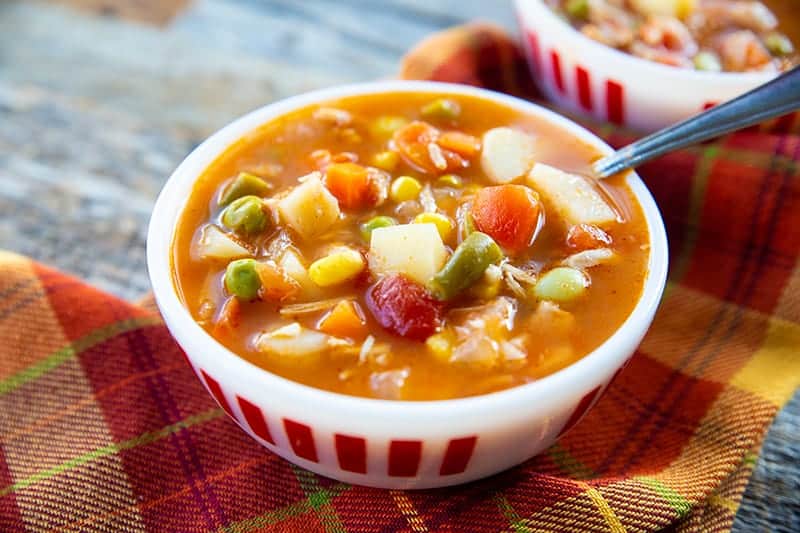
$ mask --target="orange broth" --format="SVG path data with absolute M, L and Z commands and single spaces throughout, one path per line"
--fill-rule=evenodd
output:
M 395 146 L 384 133 L 376 133 L 376 121 L 384 114 L 419 121 L 422 107 L 440 97 L 456 103 L 460 110 L 457 118 L 429 120 L 442 131 L 456 130 L 479 138 L 489 129 L 504 126 L 528 133 L 536 139 L 536 161 L 573 173 L 587 175 L 599 152 L 556 125 L 488 100 L 460 95 L 392 93 L 351 97 L 304 108 L 269 122 L 239 140 L 210 165 L 198 179 L 180 217 L 174 236 L 172 263 L 174 282 L 190 314 L 214 337 L 233 352 L 268 371 L 310 386 L 355 396 L 410 400 L 448 399 L 488 393 L 536 380 L 571 364 L 602 344 L 628 317 L 639 298 L 647 271 L 649 240 L 643 212 L 621 175 L 603 181 L 603 195 L 619 214 L 618 220 L 601 227 L 611 239 L 615 261 L 585 268 L 591 284 L 581 298 L 558 304 L 559 315 L 545 314 L 541 299 L 532 296 L 533 288 L 521 283 L 527 297 L 521 298 L 503 281 L 496 296 L 477 297 L 472 287 L 442 304 L 442 319 L 435 331 L 441 332 L 492 302 L 513 303 L 513 328 L 507 334 L 525 354 L 524 359 L 493 356 L 485 360 L 454 361 L 433 350 L 426 341 L 404 338 L 381 327 L 364 296 L 382 276 L 366 269 L 353 279 L 314 291 L 313 298 L 301 293 L 282 302 L 263 298 L 236 302 L 233 320 L 223 316 L 226 301 L 233 299 L 224 283 L 227 261 L 199 258 L 195 247 L 205 224 L 220 224 L 220 193 L 242 170 L 254 173 L 273 185 L 264 208 L 271 218 L 268 230 L 244 239 L 258 261 L 275 260 L 288 241 L 306 267 L 327 253 L 332 245 L 346 245 L 369 258 L 370 246 L 360 234 L 359 225 L 377 215 L 392 215 L 400 224 L 412 222 L 423 206 L 405 202 L 398 215 L 398 203 L 388 198 L 380 205 L 370 205 L 357 209 L 344 209 L 330 230 L 312 239 L 300 239 L 276 213 L 268 198 L 280 198 L 298 184 L 298 178 L 319 169 L 311 154 L 318 150 L 352 153 L 358 164 L 369 166 L 375 154 Z M 341 298 L 357 304 L 374 348 L 363 355 L 364 336 L 344 340 L 338 347 L 307 357 L 286 357 L 256 349 L 255 341 L 261 333 L 295 322 L 314 331 L 330 309 L 292 315 L 279 313 L 289 305 Z M 468 167 L 446 172 L 423 172 L 401 156 L 395 168 L 381 175 L 386 179 L 406 175 L 430 186 L 439 211 L 457 226 L 457 206 L 469 202 L 479 188 L 491 186 L 476 155 L 465 159 Z M 544 194 L 538 198 L 544 221 L 529 248 L 505 260 L 536 278 L 576 251 L 565 243 L 569 228 Z M 344 126 L 314 117 L 320 107 L 346 111 L 352 120 Z M 464 238 L 456 227 L 443 241 L 450 255 Z M 439 174 L 457 174 L 463 182 L 459 188 L 440 183 Z M 274 242 L 282 233 L 283 247 Z

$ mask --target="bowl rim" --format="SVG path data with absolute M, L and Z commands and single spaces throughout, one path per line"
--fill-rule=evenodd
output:
M 673 67 L 632 55 L 596 41 L 584 35 L 559 16 L 542 0 L 514 0 L 520 28 L 524 31 L 530 20 L 538 20 L 537 27 L 547 26 L 552 30 L 559 30 L 560 34 L 569 35 L 583 46 L 592 48 L 599 58 L 614 62 L 624 61 L 632 63 L 653 73 L 687 78 L 691 81 L 720 83 L 733 85 L 744 84 L 748 85 L 764 83 L 780 74 L 767 72 L 736 72 L 726 71 L 716 72 L 702 71 L 685 68 Z M 526 16 L 525 10 L 531 10 L 536 13 L 536 17 Z
M 668 262 L 667 238 L 660 212 L 649 191 L 635 172 L 629 172 L 626 182 L 641 205 L 650 237 L 648 269 L 640 298 L 622 325 L 596 349 L 561 370 L 533 382 L 482 395 L 440 400 L 388 400 L 355 396 L 320 389 L 285 378 L 257 366 L 224 347 L 197 323 L 183 304 L 172 278 L 171 257 L 175 225 L 185 207 L 188 195 L 199 175 L 229 147 L 257 127 L 299 108 L 343 98 L 362 95 L 400 92 L 460 95 L 488 99 L 549 122 L 604 153 L 614 151 L 605 142 L 578 124 L 541 106 L 512 96 L 470 86 L 428 81 L 398 81 L 392 80 L 345 85 L 316 90 L 271 103 L 244 115 L 218 130 L 199 145 L 184 159 L 168 179 L 155 202 L 148 229 L 146 246 L 147 266 L 156 302 L 172 335 L 181 347 L 202 337 L 204 351 L 186 354 L 194 364 L 209 370 L 224 363 L 227 372 L 242 376 L 252 383 L 257 380 L 271 395 L 290 394 L 305 405 L 324 405 L 334 413 L 356 409 L 364 415 L 382 417 L 393 414 L 400 416 L 455 416 L 471 409 L 476 413 L 517 408 L 521 405 L 536 405 L 537 400 L 549 404 L 551 398 L 563 395 L 565 390 L 578 389 L 573 394 L 585 393 L 584 387 L 598 375 L 609 375 L 624 363 L 647 331 L 658 306 L 665 286 Z

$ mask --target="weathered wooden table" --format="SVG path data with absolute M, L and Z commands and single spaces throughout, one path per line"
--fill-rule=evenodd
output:
M 151 206 L 163 182 L 181 159 L 204 137 L 236 116 L 278 98 L 321 86 L 392 76 L 402 53 L 428 33 L 478 17 L 489 19 L 514 30 L 510 2 L 471 0 L 302 0 L 62 0 L 60 4 L 5 0 L 0 1 L 0 248 L 11 249 L 73 273 L 102 288 L 128 299 L 140 298 L 148 289 L 144 255 L 145 234 Z M 800 393 L 775 419 L 734 525 L 734 531 L 800 531 Z

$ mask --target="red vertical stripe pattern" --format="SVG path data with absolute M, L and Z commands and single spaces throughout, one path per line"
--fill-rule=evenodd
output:
M 591 91 L 591 85 L 589 72 L 584 68 L 580 66 L 576 66 L 576 76 L 578 91 L 579 103 L 585 110 L 592 111 L 593 105 Z
M 218 382 L 204 371 L 201 369 L 200 371 L 207 386 L 212 395 L 223 410 L 231 417 L 235 418 L 228 402 Z
M 244 398 L 237 395 L 237 401 L 244 416 L 249 426 L 255 434 L 264 440 L 272 444 L 275 444 L 270 432 L 265 418 L 261 409 Z
M 313 462 L 318 462 L 318 457 L 311 428 L 304 424 L 299 423 L 289 419 L 283 420 L 285 430 L 292 449 L 297 456 Z
M 389 457 L 388 476 L 411 477 L 416 475 L 418 470 L 421 457 L 422 445 L 422 441 L 412 440 L 394 440 L 390 442 Z
M 621 84 L 612 80 L 608 80 L 606 83 L 606 100 L 608 120 L 619 125 L 623 125 L 625 120 L 624 103 L 624 90 Z
M 581 399 L 568 420 L 559 433 L 558 438 L 578 423 L 591 406 L 603 386 L 600 385 L 595 388 L 584 396 Z
M 556 51 L 551 50 L 550 55 L 553 73 L 555 84 L 557 88 L 562 94 L 565 93 L 565 88 L 563 76 L 560 61 L 560 57 Z
M 440 470 L 440 475 L 450 475 L 462 473 L 465 471 L 473 452 L 477 440 L 477 436 L 470 436 L 451 440 L 448 445 Z
M 367 470 L 366 463 L 366 442 L 364 438 L 338 434 L 335 434 L 335 445 L 339 466 L 344 470 L 357 473 L 366 474 Z

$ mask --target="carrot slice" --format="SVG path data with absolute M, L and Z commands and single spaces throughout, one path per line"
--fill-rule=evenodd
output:
M 435 174 L 447 172 L 466 167 L 468 163 L 463 157 L 454 151 L 441 147 L 437 142 L 441 134 L 440 130 L 425 122 L 416 121 L 403 126 L 394 133 L 393 140 L 400 154 L 406 162 L 420 172 Z
M 470 213 L 477 229 L 489 235 L 509 253 L 518 253 L 528 248 L 532 242 L 539 222 L 540 208 L 538 194 L 526 186 L 520 185 L 502 185 L 483 188 L 475 196 Z
M 437 144 L 444 149 L 449 150 L 469 159 L 475 156 L 480 152 L 481 146 L 481 142 L 479 138 L 457 131 L 449 131 L 442 134 L 437 141 Z
M 368 170 L 362 166 L 351 162 L 330 164 L 326 170 L 325 185 L 338 200 L 340 205 L 347 209 L 358 209 L 369 205 L 373 196 L 370 185 Z
M 241 304 L 238 298 L 230 296 L 223 304 L 216 319 L 212 332 L 215 337 L 228 337 L 234 335 L 235 331 L 239 326 L 241 322 Z
M 346 300 L 342 300 L 330 311 L 321 320 L 318 325 L 318 329 L 323 332 L 336 337 L 345 337 L 360 340 L 366 336 L 367 330 L 363 313 L 357 303 Z

